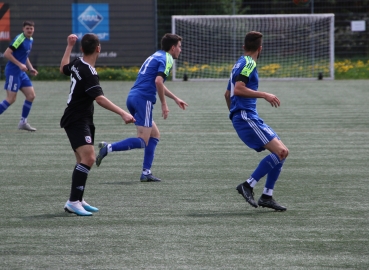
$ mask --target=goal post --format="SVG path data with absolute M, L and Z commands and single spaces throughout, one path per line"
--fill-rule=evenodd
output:
M 257 64 L 260 79 L 281 79 L 285 80 L 316 79 L 321 76 L 325 79 L 334 79 L 334 14 L 299 14 L 281 15 L 209 15 L 187 16 L 172 16 L 172 33 L 178 34 L 183 38 L 181 54 L 174 64 L 172 75 L 173 80 L 179 80 L 186 77 L 190 80 L 205 80 L 228 79 L 233 65 L 243 53 L 243 43 L 246 33 L 250 31 L 257 31 L 263 33 L 263 49 Z

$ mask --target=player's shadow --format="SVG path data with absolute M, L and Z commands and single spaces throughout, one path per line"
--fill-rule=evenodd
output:
M 52 213 L 47 214 L 42 214 L 38 215 L 26 216 L 20 217 L 22 220 L 29 221 L 43 219 L 61 218 L 72 217 L 74 216 L 75 217 L 76 215 L 64 212 L 60 212 L 58 213 L 50 214 Z
M 235 211 L 229 212 L 231 211 L 225 212 L 216 212 L 214 211 L 210 213 L 208 212 L 201 212 L 191 213 L 187 214 L 188 217 L 197 218 L 216 217 L 222 218 L 227 217 L 232 217 L 257 216 L 265 214 L 276 213 L 277 211 L 271 209 L 269 210 L 264 209 L 260 211 L 261 210 L 256 210 L 252 209 L 248 210 L 246 209 L 243 211 Z
M 106 185 L 126 185 L 126 186 L 139 184 L 141 182 L 135 181 L 128 181 L 124 182 L 122 181 L 120 182 L 106 182 L 101 184 Z

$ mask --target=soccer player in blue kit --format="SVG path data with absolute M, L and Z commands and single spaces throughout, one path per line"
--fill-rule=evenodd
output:
M 31 81 L 25 71 L 29 71 L 31 75 L 37 76 L 38 72 L 33 67 L 28 57 L 28 56 L 32 48 L 33 40 L 32 36 L 34 32 L 34 22 L 30 21 L 25 21 L 23 24 L 23 32 L 15 37 L 4 53 L 4 57 L 9 60 L 5 68 L 5 73 L 6 77 L 4 89 L 7 91 L 7 98 L 0 103 L 0 116 L 11 105 L 15 102 L 18 90 L 22 91 L 26 98 L 23 105 L 21 117 L 18 128 L 22 130 L 32 131 L 36 131 L 36 128 L 30 126 L 30 124 L 26 121 L 32 107 L 32 104 L 35 98 L 35 92 Z
M 235 65 L 234 65 L 225 95 L 227 105 L 230 112 L 229 116 L 238 135 L 245 144 L 256 151 L 260 152 L 266 149 L 270 151 L 270 154 L 263 158 L 255 170 L 245 182 L 237 186 L 237 190 L 245 199 L 250 205 L 256 208 L 259 206 L 271 208 L 280 211 L 285 211 L 287 208 L 277 203 L 272 196 L 275 184 L 280 174 L 283 165 L 288 155 L 289 151 L 272 128 L 265 124 L 258 114 L 256 106 L 258 98 L 262 98 L 269 102 L 273 107 L 280 107 L 280 100 L 274 95 L 269 93 L 258 91 L 258 73 L 256 67 L 256 62 L 259 57 L 262 50 L 262 34 L 258 32 L 253 31 L 246 34 L 244 41 L 244 55 L 240 57 Z M 257 203 L 255 202 L 253 189 L 260 179 L 267 175 L 266 181 L 263 193 Z
M 152 111 L 156 102 L 156 94 L 158 94 L 161 103 L 162 117 L 167 120 L 169 111 L 165 97 L 166 96 L 174 100 L 179 107 L 184 110 L 188 104 L 180 99 L 167 89 L 164 83 L 166 79 L 169 75 L 173 64 L 173 59 L 177 59 L 181 51 L 181 44 L 182 38 L 175 34 L 166 33 L 162 38 L 161 43 L 161 49 L 146 59 L 139 71 L 135 82 L 128 95 L 126 103 L 128 109 L 136 120 L 137 138 L 128 138 L 117 142 L 111 143 L 101 142 L 99 145 L 100 150 L 96 160 L 96 165 L 100 166 L 102 159 L 110 152 L 131 150 L 137 148 L 145 148 L 144 153 L 143 168 L 140 179 L 141 182 L 160 182 L 161 180 L 153 175 L 151 171 L 155 150 L 160 138 L 160 132 L 153 119 Z

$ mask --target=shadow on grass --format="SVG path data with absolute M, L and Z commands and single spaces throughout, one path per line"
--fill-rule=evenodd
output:
M 21 219 L 26 220 L 31 220 L 44 219 L 61 218 L 72 217 L 76 217 L 77 215 L 69 213 L 63 212 L 59 212 L 61 213 L 48 214 L 44 214 L 29 216 L 21 217 Z
M 111 182 L 101 183 L 104 185 L 133 185 L 141 183 L 137 181 L 131 181 L 129 182 Z
M 205 212 L 199 213 L 191 213 L 186 215 L 189 217 L 197 218 L 212 217 L 217 217 L 221 218 L 226 217 L 245 216 L 256 216 L 264 214 L 277 213 L 279 212 L 271 209 L 269 210 L 262 210 L 246 209 L 245 211 L 239 212 L 241 211 L 229 212 L 221 212 L 203 213 Z

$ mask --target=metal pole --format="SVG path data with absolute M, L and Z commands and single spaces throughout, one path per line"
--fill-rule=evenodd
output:
M 157 12 L 158 14 L 157 4 L 157 0 L 154 0 L 154 4 L 155 18 L 155 32 L 154 37 L 155 51 L 159 50 L 158 49 L 158 17 Z
M 312 77 L 314 78 L 315 74 L 314 76 L 315 70 L 314 71 L 315 67 L 314 69 L 315 61 L 315 44 L 314 37 L 315 31 L 315 27 L 314 23 L 313 23 L 311 31 L 312 39 L 311 37 L 312 45 Z M 311 14 L 314 14 L 314 0 L 311 0 Z
M 232 22 L 232 25 L 234 29 L 233 34 L 233 51 L 234 57 L 233 57 L 234 59 L 233 60 L 237 59 L 237 55 L 236 40 L 236 27 L 234 26 L 233 25 L 234 22 Z M 233 0 L 232 3 L 232 12 L 234 16 L 235 14 L 235 0 Z
M 311 0 L 311 14 L 314 14 L 314 0 Z

